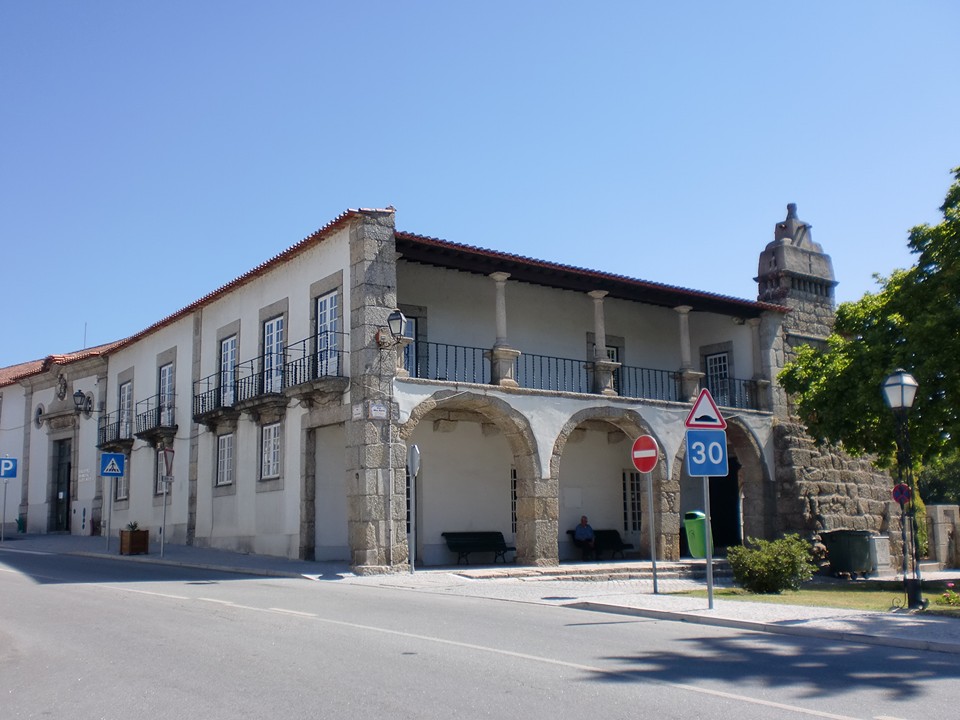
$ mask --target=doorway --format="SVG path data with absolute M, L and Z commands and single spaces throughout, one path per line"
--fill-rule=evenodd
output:
M 53 512 L 51 527 L 51 532 L 70 532 L 70 484 L 72 464 L 72 439 L 54 441 L 53 486 L 53 496 L 51 504 Z

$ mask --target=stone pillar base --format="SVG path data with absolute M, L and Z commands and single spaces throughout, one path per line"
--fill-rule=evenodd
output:
M 602 358 L 596 358 L 591 365 L 592 375 L 592 391 L 595 393 L 610 396 L 615 396 L 618 394 L 614 384 L 614 373 L 622 364 Z
M 507 387 L 519 387 L 515 377 L 516 360 L 520 356 L 521 352 L 507 346 L 495 346 L 490 350 L 485 352 L 484 356 L 491 361 L 491 384 Z
M 679 372 L 681 379 L 681 392 L 683 397 L 686 402 L 694 402 L 699 394 L 699 384 L 701 379 L 705 377 L 705 373 L 696 371 L 691 368 L 681 368 Z

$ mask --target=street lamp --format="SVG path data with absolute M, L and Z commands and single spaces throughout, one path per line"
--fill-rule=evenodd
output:
M 914 377 L 902 369 L 897 369 L 885 379 L 882 388 L 885 401 L 893 412 L 897 423 L 897 445 L 898 489 L 903 485 L 905 475 L 908 492 L 896 494 L 901 506 L 901 530 L 903 549 L 903 568 L 904 590 L 909 609 L 922 609 L 927 605 L 923 599 L 919 558 L 919 543 L 917 535 L 915 494 L 910 453 L 907 417 L 916 396 L 918 384 Z M 914 576 L 912 580 L 908 578 L 907 516 L 911 529 Z M 910 505 L 909 513 L 904 513 L 905 502 L 909 499 Z

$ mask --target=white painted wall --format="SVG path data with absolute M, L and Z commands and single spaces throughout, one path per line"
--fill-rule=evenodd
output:
M 316 429 L 316 456 L 315 460 L 316 474 L 316 523 L 315 556 L 317 560 L 328 560 L 349 561 L 348 524 L 349 511 L 347 495 L 345 428 L 341 425 Z
M 448 551 L 441 535 L 443 531 L 501 531 L 508 543 L 512 542 L 511 515 L 511 469 L 513 458 L 506 441 L 500 433 L 485 434 L 479 422 L 459 421 L 450 432 L 435 432 L 430 422 L 420 425 L 414 432 L 409 443 L 418 445 L 421 453 L 421 467 L 418 479 L 417 510 L 417 540 L 420 562 L 429 565 L 455 564 L 457 557 Z M 472 563 L 488 563 L 493 559 L 490 553 L 471 558 Z
M 0 402 L 0 457 L 16 458 L 18 462 L 17 477 L 8 481 L 5 486 L 0 481 L 0 522 L 6 523 L 4 531 L 7 535 L 15 530 L 21 496 L 21 483 L 24 479 L 28 464 L 23 456 L 24 423 L 30 421 L 25 419 L 25 391 L 20 385 L 11 385 L 0 388 L 2 395 Z M 6 513 L 3 512 L 4 486 L 6 494 Z

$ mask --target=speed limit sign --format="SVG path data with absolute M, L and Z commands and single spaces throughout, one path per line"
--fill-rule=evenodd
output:
M 686 454 L 688 474 L 692 477 L 724 477 L 729 473 L 728 464 L 726 434 L 725 430 L 707 429 L 688 429 L 686 435 Z

